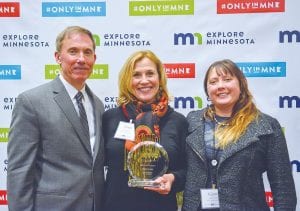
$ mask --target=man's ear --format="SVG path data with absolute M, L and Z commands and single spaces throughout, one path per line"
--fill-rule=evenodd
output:
M 59 53 L 57 52 L 55 52 L 55 58 L 57 63 L 60 64 L 61 64 L 61 57 Z

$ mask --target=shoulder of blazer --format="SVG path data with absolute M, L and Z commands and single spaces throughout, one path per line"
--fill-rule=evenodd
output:
M 203 126 L 204 117 L 204 113 L 205 109 L 203 109 L 201 110 L 193 111 L 189 112 L 187 116 L 187 120 L 189 125 L 188 132 L 190 133 L 200 127 Z
M 266 135 L 273 133 L 274 133 L 274 130 L 278 129 L 279 126 L 280 128 L 278 121 L 272 117 L 266 114 L 262 113 L 260 113 L 257 119 L 251 122 L 248 127 L 246 132 L 245 135 L 249 134 L 249 138 L 254 137 L 256 137 Z
M 274 129 L 272 127 L 270 123 L 274 121 L 274 119 L 266 114 L 260 113 L 257 119 L 253 120 L 248 126 L 247 129 L 244 134 L 240 137 L 236 143 L 229 146 L 225 150 L 220 162 L 235 153 L 245 148 L 251 144 L 261 140 L 261 137 L 267 135 L 274 133 Z
M 64 88 L 63 85 L 57 77 L 56 79 L 55 79 L 51 81 L 40 85 L 27 90 L 19 94 L 21 95 L 17 96 L 20 97 L 26 96 L 26 98 L 35 99 L 40 99 L 42 95 L 44 98 L 47 94 L 56 93 L 54 92 L 58 93 L 59 92 Z

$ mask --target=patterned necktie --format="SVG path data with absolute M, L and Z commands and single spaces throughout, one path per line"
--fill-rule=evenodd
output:
M 75 96 L 76 101 L 79 109 L 79 114 L 82 125 L 84 129 L 84 130 L 88 136 L 89 138 L 89 129 L 87 117 L 86 112 L 83 105 L 82 100 L 83 96 L 82 92 L 78 92 Z

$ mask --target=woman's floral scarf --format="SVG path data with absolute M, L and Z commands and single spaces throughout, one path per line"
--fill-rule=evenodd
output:
M 145 104 L 140 102 L 134 102 L 121 106 L 124 114 L 128 120 L 132 120 L 135 126 L 135 141 L 129 140 L 125 140 L 125 150 L 130 151 L 133 146 L 142 141 L 148 140 L 155 141 L 159 141 L 160 137 L 160 133 L 159 122 L 161 118 L 167 113 L 168 109 L 168 100 L 166 95 L 164 93 L 156 103 L 149 104 Z

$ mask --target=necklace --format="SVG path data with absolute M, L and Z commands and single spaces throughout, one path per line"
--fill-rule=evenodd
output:
M 216 117 L 216 115 L 213 115 L 214 121 L 215 121 L 217 125 L 224 126 L 229 126 L 229 123 L 223 122 L 219 122 Z

